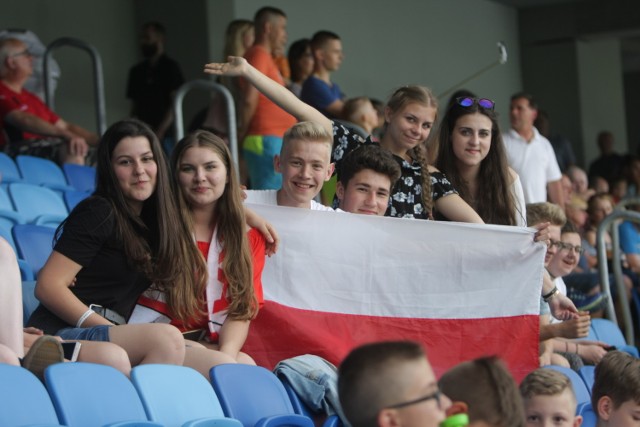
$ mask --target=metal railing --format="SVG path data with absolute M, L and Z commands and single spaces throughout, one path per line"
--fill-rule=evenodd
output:
M 600 282 L 603 291 L 607 297 L 607 302 L 606 313 L 607 317 L 617 325 L 618 324 L 611 292 L 607 259 L 607 250 L 604 236 L 607 231 L 610 231 L 612 243 L 612 263 L 618 299 L 624 325 L 625 338 L 628 345 L 634 345 L 634 327 L 626 288 L 624 283 L 621 260 L 621 252 L 619 242 L 619 232 L 616 222 L 619 220 L 631 221 L 636 223 L 640 223 L 640 212 L 622 210 L 624 207 L 633 204 L 640 204 L 640 198 L 635 197 L 622 200 L 616 205 L 616 210 L 605 218 L 598 227 L 596 241 Z
M 199 79 L 184 83 L 177 91 L 174 98 L 174 122 L 176 137 L 177 141 L 184 137 L 184 120 L 182 107 L 184 98 L 189 91 L 196 89 L 205 90 L 211 92 L 216 92 L 224 96 L 227 111 L 228 123 L 228 138 L 232 159 L 236 166 L 236 173 L 239 174 L 239 163 L 236 119 L 235 102 L 229 90 L 224 86 L 209 80 Z
M 48 45 L 43 58 L 45 101 L 51 110 L 55 110 L 53 98 L 53 86 L 50 79 L 51 79 L 49 68 L 50 59 L 54 50 L 64 46 L 69 46 L 81 49 L 88 53 L 91 59 L 94 77 L 94 91 L 96 107 L 96 122 L 99 134 L 102 135 L 106 129 L 106 113 L 104 89 L 104 80 L 101 57 L 96 48 L 89 44 L 81 40 L 67 37 L 63 37 L 55 40 Z

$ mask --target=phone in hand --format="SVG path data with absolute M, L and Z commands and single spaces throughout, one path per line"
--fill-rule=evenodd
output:
M 64 358 L 74 363 L 77 359 L 80 351 L 81 346 L 81 342 L 61 342 L 64 354 Z
M 202 329 L 198 329 L 196 330 L 186 331 L 181 334 L 183 334 L 183 338 L 187 340 L 196 341 L 196 342 L 201 340 L 205 337 L 206 333 L 206 330 Z

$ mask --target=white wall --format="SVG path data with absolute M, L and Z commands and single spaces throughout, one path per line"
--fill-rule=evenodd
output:
M 329 0 L 317 1 L 273 0 L 266 4 L 283 9 L 288 16 L 289 43 L 304 37 L 311 37 L 315 31 L 323 29 L 333 31 L 341 36 L 346 57 L 341 69 L 334 74 L 334 79 L 348 96 L 368 95 L 383 100 L 398 86 L 415 83 L 429 86 L 438 94 L 498 59 L 496 41 L 505 41 L 510 57 L 508 64 L 493 69 L 464 86 L 482 96 L 495 99 L 504 124 L 507 124 L 508 101 L 511 94 L 520 89 L 520 63 L 518 50 L 517 17 L 514 9 L 486 0 L 397 0 L 392 2 L 385 0 Z M 252 18 L 254 13 L 266 3 L 262 0 L 241 0 L 235 2 L 237 18 Z M 447 97 L 440 102 L 446 103 Z
M 599 40 L 597 41 L 579 41 L 577 45 L 578 61 L 579 65 L 578 72 L 582 132 L 585 137 L 584 147 L 586 164 L 588 164 L 599 155 L 596 143 L 597 133 L 602 130 L 608 130 L 613 133 L 617 149 L 623 152 L 627 151 L 627 136 L 624 91 L 620 50 L 620 42 L 616 40 Z

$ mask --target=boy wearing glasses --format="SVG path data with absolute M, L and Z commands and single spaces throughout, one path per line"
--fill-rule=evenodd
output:
M 630 427 L 640 425 L 640 360 L 628 354 L 617 351 L 612 351 L 605 356 L 595 369 L 595 379 L 593 387 L 591 400 L 593 409 L 597 416 L 597 427 Z
M 599 341 L 577 340 L 569 340 L 565 338 L 577 338 L 586 336 L 589 332 L 590 320 L 590 315 L 588 311 L 581 311 L 579 319 L 575 323 L 578 333 L 577 337 L 566 333 L 567 329 L 563 328 L 564 323 L 552 318 L 548 328 L 556 332 L 555 339 L 552 340 L 553 350 L 561 355 L 569 361 L 572 368 L 579 368 L 583 362 L 589 364 L 597 364 L 607 352 L 608 344 Z M 562 227 L 560 240 L 552 239 L 550 243 L 558 249 L 548 264 L 547 269 L 554 279 L 555 284 L 562 293 L 566 293 L 566 286 L 562 278 L 572 272 L 577 265 L 583 249 L 581 245 L 581 237 L 573 225 L 568 222 Z
M 407 426 L 438 427 L 445 418 L 445 413 L 451 404 L 450 400 L 439 390 L 434 373 L 421 346 L 417 343 L 408 341 L 369 343 L 353 350 L 344 360 L 339 368 L 338 389 L 341 406 L 348 420 L 353 427 L 376 427 Z

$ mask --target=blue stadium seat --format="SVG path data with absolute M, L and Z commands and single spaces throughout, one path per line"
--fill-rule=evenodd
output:
M 36 282 L 33 280 L 26 281 L 24 279 L 22 282 L 22 294 L 23 316 L 23 324 L 26 326 L 31 315 L 33 313 L 40 303 L 34 294 Z
M 12 234 L 17 248 L 19 257 L 27 262 L 36 278 L 42 266 L 43 267 L 52 251 L 53 245 L 53 240 L 55 233 L 55 229 L 49 227 L 30 224 L 15 225 L 12 230 Z
M 16 163 L 25 182 L 37 185 L 41 185 L 61 192 L 65 190 L 75 189 L 68 184 L 63 171 L 57 164 L 50 160 L 44 158 L 26 155 L 20 155 L 16 157 Z
M 26 222 L 24 217 L 19 213 L 15 209 L 15 207 L 8 194 L 4 187 L 0 187 L 0 225 L 5 226 L 11 227 L 15 224 L 21 224 Z
M 2 177 L 2 186 L 5 186 L 13 182 L 22 182 L 23 180 L 21 176 L 18 168 L 14 160 L 6 154 L 0 151 L 0 173 Z
M 147 364 L 133 368 L 131 375 L 131 379 L 139 394 L 149 420 L 157 422 L 169 427 L 203 427 L 207 425 L 222 427 L 242 427 L 241 423 L 237 420 L 226 418 L 216 395 L 209 382 L 198 372 L 191 368 L 173 365 Z
M 591 365 L 585 365 L 579 369 L 578 373 L 583 380 L 589 391 L 592 390 L 595 377 L 595 366 Z
M 91 195 L 91 193 L 80 191 L 74 190 L 69 191 L 65 191 L 63 197 L 68 210 L 70 213 L 75 207 L 75 206 L 83 200 Z
M 571 381 L 576 397 L 578 405 L 590 402 L 591 396 L 590 391 L 583 380 L 578 374 L 577 372 L 571 369 L 556 365 L 548 365 L 543 367 L 545 368 L 553 369 L 562 373 L 568 377 Z
M 0 426 L 36 426 L 41 427 L 60 426 L 55 410 L 47 391 L 40 380 L 26 369 L 15 366 L 0 364 Z
M 583 420 L 581 426 L 582 427 L 596 427 L 597 423 L 597 416 L 592 407 L 591 402 L 581 404 L 577 406 L 577 414 L 582 416 Z
M 16 255 L 18 266 L 20 270 L 22 280 L 34 280 L 33 272 L 29 264 L 25 260 L 20 258 L 12 235 L 12 231 L 13 226 L 8 226 L 1 221 L 0 222 L 0 237 L 4 238 L 12 247 Z
M 96 171 L 95 167 L 65 163 L 62 167 L 68 183 L 78 191 L 91 193 L 95 190 L 96 182 Z
M 162 427 L 162 425 L 147 420 L 146 414 L 135 388 L 126 376 L 111 366 L 79 362 L 73 363 L 60 363 L 49 366 L 45 371 L 45 383 L 61 423 L 68 427 L 131 426 L 153 426 Z
M 226 416 L 240 420 L 244 427 L 266 427 L 285 426 L 313 427 L 313 422 L 310 418 L 295 413 L 288 395 L 283 385 L 273 373 L 263 367 L 238 364 L 224 364 L 213 367 L 210 371 L 211 382 Z
M 590 339 L 595 339 L 616 347 L 616 349 L 627 353 L 635 357 L 639 357 L 638 349 L 634 346 L 627 345 L 624 336 L 618 326 L 610 320 L 601 318 L 591 319 L 590 332 Z
M 62 198 L 51 189 L 30 184 L 18 183 L 9 184 L 9 194 L 14 205 L 17 211 L 24 217 L 26 222 L 41 225 L 48 225 L 56 228 L 68 215 L 68 210 Z

